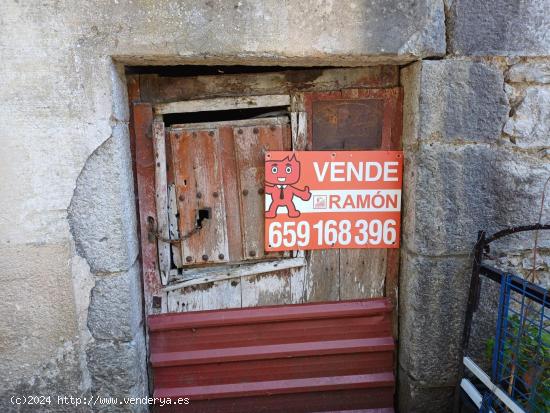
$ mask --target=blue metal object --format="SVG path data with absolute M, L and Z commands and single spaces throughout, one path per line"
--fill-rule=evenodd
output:
M 462 408 L 466 406 L 460 396 L 466 397 L 472 402 L 475 398 L 477 405 L 476 411 L 493 413 L 507 412 L 550 413 L 550 298 L 547 290 L 516 275 L 507 273 L 483 263 L 483 256 L 490 251 L 490 243 L 503 237 L 520 232 L 537 230 L 550 230 L 550 224 L 534 224 L 505 229 L 490 236 L 480 230 L 474 250 L 471 280 L 462 341 L 459 377 L 464 377 L 468 384 L 461 388 L 463 380 L 458 382 L 454 408 L 454 413 L 463 412 Z M 492 346 L 492 365 L 490 378 L 468 355 L 468 350 L 473 317 L 478 308 L 482 284 L 480 276 L 484 276 L 488 279 L 500 284 L 500 291 L 496 331 Z M 475 389 L 466 377 L 465 373 L 474 378 Z
M 501 286 L 496 334 L 493 352 L 492 372 L 491 379 L 496 384 L 527 412 L 534 413 L 545 413 L 550 412 L 550 301 L 548 291 L 513 274 L 504 274 L 501 281 Z M 496 412 L 502 406 L 496 399 L 493 404 Z

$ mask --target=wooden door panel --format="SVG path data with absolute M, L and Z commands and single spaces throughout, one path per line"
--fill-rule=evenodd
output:
M 234 137 L 239 186 L 239 193 L 241 209 L 241 226 L 244 257 L 251 259 L 262 257 L 276 257 L 283 255 L 280 253 L 264 253 L 264 211 L 265 207 L 264 192 L 264 173 L 265 151 L 276 150 L 289 150 L 291 145 L 288 125 L 264 125 L 234 128 Z
M 387 260 L 387 249 L 353 249 L 351 250 L 340 250 L 339 268 L 340 276 L 340 299 L 343 300 L 377 297 L 381 297 L 385 295 L 385 284 Z
M 222 168 L 219 152 L 219 134 L 217 130 L 198 130 L 194 131 L 177 131 L 169 133 L 172 147 L 174 170 L 180 220 L 179 224 L 183 259 L 187 264 L 198 263 L 206 263 L 227 262 L 229 257 L 227 237 L 225 208 L 223 188 Z
M 233 262 L 242 260 L 244 257 L 243 246 L 241 234 L 241 214 L 238 178 L 233 126 L 228 125 L 219 127 L 220 146 L 221 150 L 220 152 L 223 169 L 223 187 L 226 217 L 229 260 Z

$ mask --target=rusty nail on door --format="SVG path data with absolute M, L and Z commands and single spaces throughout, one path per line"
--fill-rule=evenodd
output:
M 214 137 L 214 132 L 213 131 L 209 131 L 208 134 L 208 135 L 212 137 L 213 135 Z
M 186 198 L 182 195 L 181 194 L 178 198 L 179 200 L 183 202 L 185 199 Z
M 258 194 L 263 195 L 264 193 L 264 188 L 259 188 L 258 190 Z
M 204 254 L 202 257 L 203 261 L 208 261 L 208 255 Z
M 244 196 L 248 195 L 249 191 L 246 189 L 245 188 L 242 192 L 242 193 Z
M 258 134 L 259 133 L 259 129 L 257 128 L 253 128 L 253 132 L 254 134 Z
M 238 129 L 237 133 L 239 134 L 243 134 L 243 130 L 242 129 Z
M 224 254 L 219 253 L 221 254 L 218 255 L 218 259 L 223 260 L 224 258 Z
M 256 256 L 256 251 L 252 250 L 250 252 L 249 250 L 249 255 L 252 257 Z
M 219 194 L 218 192 L 213 192 L 212 196 L 215 198 L 218 198 Z
M 193 261 L 193 258 L 191 256 L 187 256 L 186 258 L 186 262 L 188 262 L 188 263 Z
M 201 197 L 202 199 L 202 193 L 201 192 L 197 192 L 196 197 L 200 199 Z

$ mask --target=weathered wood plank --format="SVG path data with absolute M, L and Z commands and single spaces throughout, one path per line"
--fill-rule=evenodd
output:
M 340 300 L 371 298 L 384 296 L 385 287 L 386 267 L 387 262 L 386 258 L 387 254 L 387 249 L 341 249 L 340 254 Z
M 153 142 L 155 161 L 155 194 L 157 218 L 158 250 L 159 258 L 159 266 L 161 281 L 164 286 L 168 283 L 171 259 L 170 253 L 171 247 L 169 242 L 164 241 L 170 239 L 169 230 L 168 207 L 168 192 L 166 162 L 165 135 L 164 122 L 155 120 L 153 123 Z
M 229 127 L 234 128 L 240 126 L 247 127 L 245 126 L 278 125 L 284 125 L 288 124 L 288 118 L 284 116 L 274 117 L 257 118 L 238 120 L 228 121 L 206 122 L 196 123 L 174 124 L 170 126 L 170 130 L 182 130 L 180 129 L 189 130 L 189 129 L 196 130 L 211 129 Z
M 191 131 L 179 130 L 170 132 L 174 162 L 173 162 L 178 199 L 179 221 L 183 264 L 226 262 L 229 254 L 227 241 L 226 222 L 223 187 L 223 173 L 219 154 L 220 148 L 218 130 L 207 130 Z
M 208 111 L 228 110 L 254 108 L 290 106 L 290 95 L 261 95 L 263 96 L 232 97 L 182 101 L 158 104 L 154 106 L 155 115 L 177 113 L 186 113 Z
M 174 283 L 163 288 L 163 291 L 172 291 L 186 287 L 217 281 L 255 275 L 305 266 L 307 261 L 302 257 L 290 258 L 282 260 L 265 261 L 259 262 L 238 264 L 221 267 L 206 267 L 200 268 L 184 269 L 180 275 L 181 281 Z
M 239 189 L 235 148 L 233 127 L 226 124 L 219 127 L 220 147 L 220 154 L 223 171 L 223 187 L 225 207 L 227 230 L 229 261 L 241 261 L 244 257 L 241 228 L 241 216 L 239 194 L 238 196 Z
M 206 310 L 225 309 L 230 308 L 241 308 L 241 283 L 239 279 L 235 279 L 233 280 L 224 280 L 198 286 L 200 290 L 203 287 L 203 309 Z
M 169 231 L 170 239 L 175 240 L 179 239 L 178 217 L 177 198 L 175 183 L 168 186 L 168 209 L 169 227 Z M 181 247 L 176 243 L 171 245 L 171 251 L 174 264 L 177 268 L 182 268 Z
M 306 297 L 307 293 L 307 285 L 308 273 L 309 269 L 308 266 L 308 262 L 306 259 L 306 264 L 302 267 L 298 267 L 289 269 L 290 274 L 289 278 L 291 294 L 290 303 L 294 304 L 303 303 L 307 301 Z
M 293 142 L 293 147 L 299 148 L 303 148 L 302 151 L 307 149 L 307 112 L 297 112 L 298 120 L 298 124 L 296 136 Z
M 264 250 L 264 214 L 265 204 L 264 185 L 265 152 L 271 150 L 290 150 L 289 134 L 285 131 L 289 126 L 271 125 L 272 126 L 240 127 L 234 129 L 235 150 L 236 154 L 241 212 L 241 227 L 243 238 L 243 250 L 246 258 L 253 259 L 268 256 L 280 256 L 280 253 L 272 253 L 266 254 Z
M 134 131 L 136 154 L 137 189 L 139 204 L 139 224 L 144 293 L 145 309 L 146 314 L 160 313 L 161 309 L 153 305 L 155 295 L 162 300 L 165 295 L 161 291 L 162 286 L 158 269 L 158 255 L 156 238 L 149 233 L 155 229 L 156 223 L 155 182 L 155 162 L 153 144 L 151 137 L 153 118 L 151 105 L 144 103 L 135 103 L 133 107 Z
M 242 307 L 249 307 L 271 305 L 279 305 L 291 303 L 290 276 L 290 270 L 283 270 L 276 272 L 241 278 L 242 303 Z
M 287 93 L 298 91 L 326 91 L 344 88 L 385 88 L 398 86 L 399 80 L 399 68 L 395 66 L 368 66 L 370 67 L 322 69 L 315 68 L 265 73 L 252 73 L 178 77 L 151 75 L 141 75 L 140 80 L 143 100 L 154 103 L 239 95 L 244 96 Z
M 316 250 L 310 252 L 308 271 L 306 274 L 306 302 L 323 301 L 339 301 L 339 285 L 340 281 L 339 276 L 339 249 L 331 249 L 329 250 Z
M 169 306 L 168 310 L 172 312 L 183 312 L 209 310 L 231 308 L 239 308 L 241 305 L 240 280 L 229 280 L 225 281 L 213 282 L 195 286 L 189 287 L 168 292 L 168 302 Z

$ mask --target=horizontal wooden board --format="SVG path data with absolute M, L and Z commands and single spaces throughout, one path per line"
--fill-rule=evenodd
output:
M 216 75 L 177 77 L 151 75 L 140 75 L 141 96 L 144 101 L 155 103 L 228 96 L 243 96 L 288 93 L 295 91 L 326 91 L 344 88 L 384 88 L 398 86 L 399 80 L 399 68 L 395 66 L 372 66 L 355 68 L 316 68 L 265 73 L 224 74 Z
M 290 95 L 260 95 L 262 96 L 233 97 L 217 98 L 187 101 L 181 101 L 158 104 L 154 106 L 154 111 L 156 115 L 176 113 L 184 113 L 227 110 L 243 109 L 269 107 L 277 107 L 290 105 Z

